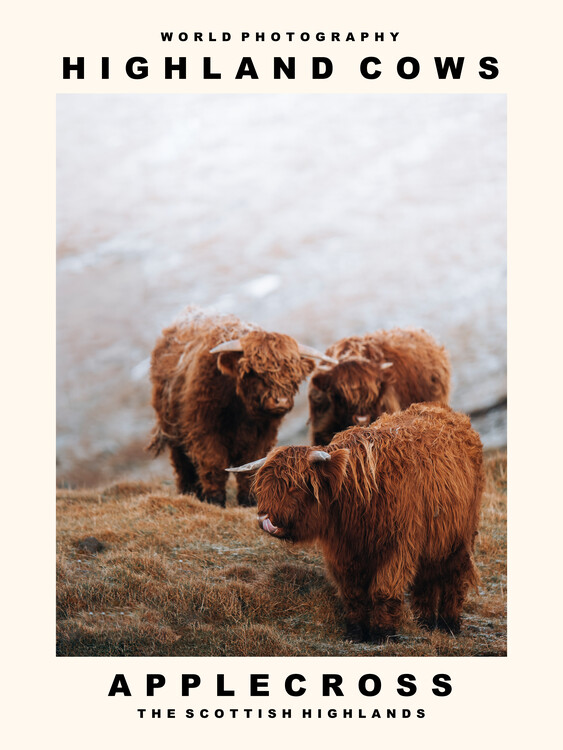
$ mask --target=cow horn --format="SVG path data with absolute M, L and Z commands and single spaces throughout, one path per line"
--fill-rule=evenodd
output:
M 383 370 L 393 366 L 393 362 L 383 362 L 382 364 L 381 362 L 380 368 Z
M 299 352 L 302 356 L 317 359 L 332 364 L 338 364 L 338 360 L 326 355 L 319 351 L 311 347 L 299 343 Z
M 221 343 L 209 351 L 213 354 L 228 351 L 243 352 L 242 347 L 239 339 L 237 339 Z
M 308 459 L 310 463 L 315 463 L 320 462 L 327 461 L 331 460 L 331 455 L 324 451 L 318 450 L 314 450 L 316 451 L 311 451 L 308 455 Z
M 230 467 L 224 470 L 230 472 L 239 473 L 250 472 L 258 470 L 262 466 L 263 466 L 267 459 L 267 456 L 258 460 L 236 467 Z

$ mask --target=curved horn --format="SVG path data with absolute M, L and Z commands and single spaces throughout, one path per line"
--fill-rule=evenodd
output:
M 239 339 L 237 339 L 221 343 L 209 351 L 213 354 L 228 351 L 232 351 L 243 352 L 242 347 Z
M 258 460 L 236 467 L 230 467 L 224 470 L 230 472 L 239 473 L 256 471 L 262 466 L 263 466 L 267 459 L 267 456 Z
M 326 355 L 319 351 L 311 347 L 299 343 L 298 348 L 299 352 L 302 356 L 320 360 L 332 364 L 338 364 L 338 360 Z
M 308 455 L 308 462 L 313 463 L 322 462 L 331 460 L 331 455 L 325 451 L 317 450 L 313 450 Z

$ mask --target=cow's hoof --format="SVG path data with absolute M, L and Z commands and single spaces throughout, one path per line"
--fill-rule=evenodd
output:
M 418 617 L 416 621 L 418 625 L 422 630 L 429 631 L 436 629 L 437 625 L 435 617 L 429 618 L 422 617 Z
M 219 506 L 225 509 L 226 503 L 226 499 L 225 495 L 221 494 L 212 494 L 210 495 L 203 495 L 201 498 L 202 501 L 210 504 Z
M 457 618 L 445 617 L 439 616 L 437 622 L 437 628 L 441 631 L 455 635 L 459 633 L 461 629 L 461 619 Z
M 382 644 L 386 642 L 388 638 L 392 637 L 396 635 L 396 630 L 392 629 L 387 629 L 375 627 L 371 632 L 370 641 L 376 644 Z
M 237 496 L 238 505 L 244 507 L 253 507 L 257 505 L 255 497 L 250 494 L 242 493 Z
M 345 640 L 351 642 L 360 643 L 369 641 L 370 637 L 369 628 L 364 625 L 356 623 L 346 623 L 346 629 Z

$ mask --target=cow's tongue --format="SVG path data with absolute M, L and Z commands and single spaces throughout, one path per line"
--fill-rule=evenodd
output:
M 278 528 L 271 523 L 270 519 L 266 516 L 262 521 L 262 528 L 270 534 L 274 534 L 277 532 Z

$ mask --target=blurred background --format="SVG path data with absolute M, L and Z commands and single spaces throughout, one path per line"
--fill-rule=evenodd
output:
M 486 447 L 506 446 L 506 98 L 501 95 L 60 95 L 57 101 L 57 472 L 60 486 L 92 486 L 119 479 L 172 475 L 166 456 L 155 461 L 144 451 L 153 423 L 148 372 L 150 353 L 160 331 L 190 303 L 235 315 L 268 329 L 283 332 L 322 350 L 341 337 L 396 326 L 424 327 L 449 349 L 454 370 L 452 406 L 471 413 Z M 281 443 L 307 443 L 307 403 L 304 383 L 293 411 L 285 418 L 279 437 Z

